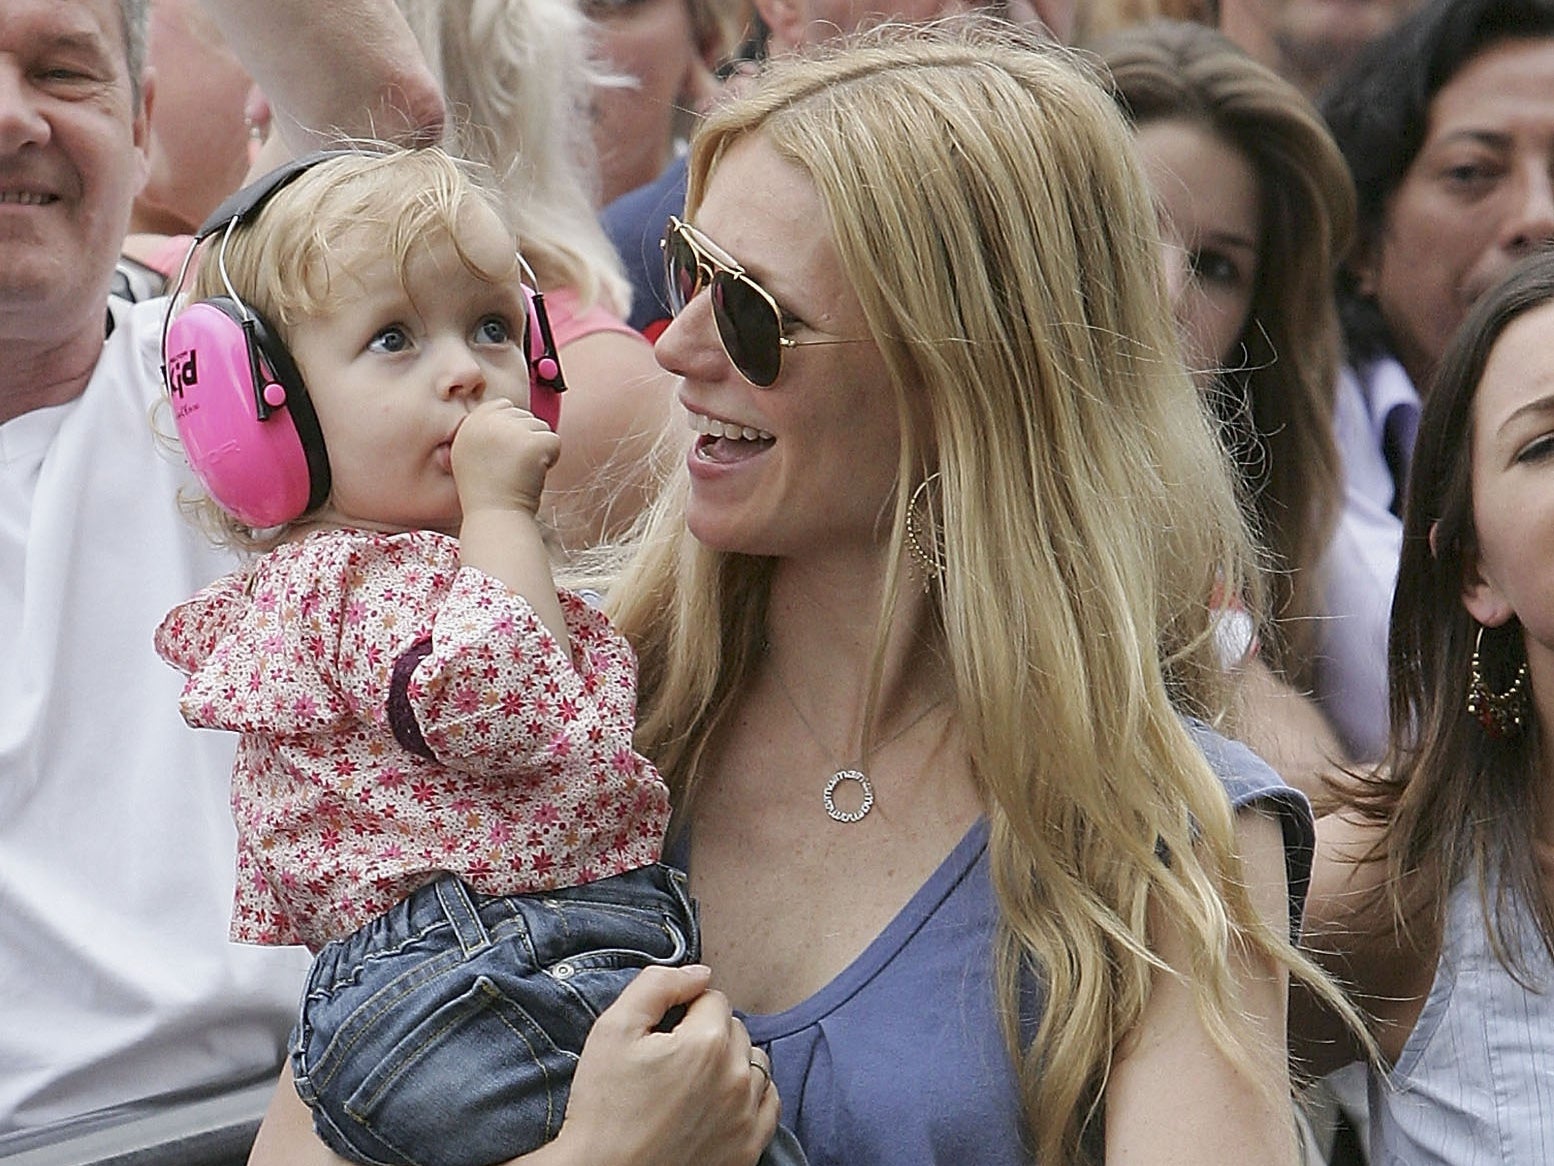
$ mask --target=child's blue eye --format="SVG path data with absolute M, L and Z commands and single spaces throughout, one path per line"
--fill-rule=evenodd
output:
M 507 320 L 497 316 L 491 316 L 483 319 L 479 324 L 475 332 L 475 338 L 478 343 L 491 344 L 506 344 L 512 339 L 512 332 Z
M 410 339 L 404 328 L 398 325 L 391 325 L 378 331 L 368 345 L 368 350 L 392 354 L 403 352 L 410 347 Z

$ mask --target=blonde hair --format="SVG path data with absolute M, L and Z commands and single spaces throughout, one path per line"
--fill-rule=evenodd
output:
M 1114 1048 L 1141 1017 L 1160 958 L 1150 950 L 1145 914 L 1154 902 L 1186 930 L 1193 960 L 1180 969 L 1213 1036 L 1244 1065 L 1230 953 L 1248 949 L 1325 986 L 1317 971 L 1255 913 L 1241 882 L 1228 799 L 1182 721 L 1182 711 L 1216 720 L 1230 698 L 1214 635 L 1228 596 L 1256 592 L 1254 559 L 1224 454 L 1180 358 L 1161 279 L 1154 214 L 1122 120 L 1106 92 L 1068 56 L 1009 29 L 975 20 L 930 28 L 882 27 L 814 57 L 775 61 L 754 94 L 711 113 L 692 149 L 688 210 L 693 215 L 724 153 L 753 134 L 810 175 L 823 203 L 839 254 L 891 375 L 902 434 L 891 541 L 899 553 L 914 484 L 931 479 L 929 521 L 945 565 L 934 594 L 940 643 L 991 828 L 989 854 L 999 913 L 999 998 L 1037 1160 L 1080 1161 L 1082 1132 L 1097 1112 Z M 760 660 L 772 562 L 708 550 L 685 532 L 683 474 L 646 520 L 635 556 L 611 592 L 614 616 L 640 653 L 639 747 L 660 765 L 682 809 L 695 797 L 697 770 Z M 1020 1036 L 1020 980 L 1038 975 L 1048 1000 L 1032 1042 Z M 892 574 L 877 640 L 873 696 L 878 696 L 884 635 L 902 579 Z
M 1177 118 L 1200 126 L 1241 154 L 1254 169 L 1261 190 L 1263 230 L 1257 246 L 1259 272 L 1246 325 L 1238 339 L 1242 368 L 1227 370 L 1210 395 L 1243 475 L 1253 523 L 1270 553 L 1269 589 L 1277 634 L 1263 641 L 1268 660 L 1303 690 L 1313 685 L 1318 619 L 1325 611 L 1322 559 L 1341 509 L 1341 463 L 1332 425 L 1342 344 L 1334 288 L 1337 268 L 1353 237 L 1356 199 L 1346 163 L 1314 107 L 1299 90 L 1212 29 L 1191 23 L 1157 21 L 1121 32 L 1093 48 L 1112 76 L 1118 102 L 1136 126 Z
M 506 200 L 488 172 L 437 147 L 408 150 L 387 147 L 330 157 L 314 164 L 272 195 L 250 221 L 211 237 L 190 285 L 188 303 L 234 293 L 262 318 L 274 337 L 288 346 L 297 323 L 339 309 L 355 287 L 341 277 L 365 252 L 392 257 L 403 280 L 415 256 L 433 239 L 448 238 L 465 267 L 483 281 L 502 284 L 519 278 L 517 257 L 500 271 L 483 270 L 461 246 L 459 224 L 468 207 L 485 207 L 506 224 Z M 278 530 L 253 529 L 225 512 L 209 496 L 192 500 L 186 508 L 218 541 L 248 550 L 265 550 L 279 544 L 306 516 Z
M 442 87 L 450 114 L 444 144 L 450 151 L 486 164 L 498 175 L 508 202 L 506 218 L 515 226 L 523 253 L 534 267 L 543 291 L 562 286 L 575 290 L 585 306 L 598 301 L 619 317 L 629 311 L 631 292 L 618 255 L 595 215 L 594 198 L 597 182 L 586 113 L 593 85 L 604 76 L 589 56 L 588 22 L 574 0 L 396 0 Z

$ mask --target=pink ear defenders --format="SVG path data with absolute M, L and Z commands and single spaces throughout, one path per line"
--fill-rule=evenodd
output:
M 217 503 L 244 524 L 262 529 L 286 524 L 321 506 L 330 495 L 331 477 L 326 445 L 303 380 L 289 351 L 260 316 L 234 292 L 225 268 L 227 239 L 238 225 L 250 222 L 276 192 L 317 163 L 355 151 L 321 151 L 295 160 L 258 179 L 226 200 L 198 230 L 175 285 L 180 287 L 197 245 L 219 232 L 223 235 L 215 257 L 227 294 L 193 303 L 173 318 L 176 297 L 171 297 L 162 330 L 163 378 L 188 464 Z M 565 386 L 542 294 L 526 283 L 523 288 L 528 309 L 525 347 L 530 369 L 530 410 L 555 429 Z M 532 282 L 533 272 L 519 255 L 521 269 Z
M 527 337 L 526 344 L 530 370 L 530 412 L 545 422 L 554 432 L 558 429 L 561 407 L 561 395 L 566 389 L 559 362 L 556 346 L 543 295 L 537 288 L 537 278 L 519 253 L 518 259 L 530 282 L 522 286 L 528 304 Z

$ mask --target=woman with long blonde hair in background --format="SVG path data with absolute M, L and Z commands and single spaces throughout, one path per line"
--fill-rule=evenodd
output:
M 445 144 L 456 154 L 489 165 L 500 178 L 522 252 L 533 266 L 547 300 L 566 383 L 560 425 L 564 452 L 548 478 L 543 515 L 554 528 L 564 551 L 573 553 L 629 526 L 657 484 L 650 456 L 670 413 L 672 386 L 653 360 L 650 344 L 623 323 L 632 295 L 617 254 L 596 218 L 593 199 L 596 166 L 586 111 L 594 82 L 603 74 L 590 56 L 591 30 L 576 0 L 396 0 L 445 91 L 449 114 Z

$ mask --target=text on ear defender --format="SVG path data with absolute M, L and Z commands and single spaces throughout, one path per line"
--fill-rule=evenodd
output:
M 167 374 L 169 389 L 172 394 L 181 398 L 186 387 L 196 386 L 198 382 L 197 359 L 197 351 L 191 348 L 174 356 L 169 362 Z

